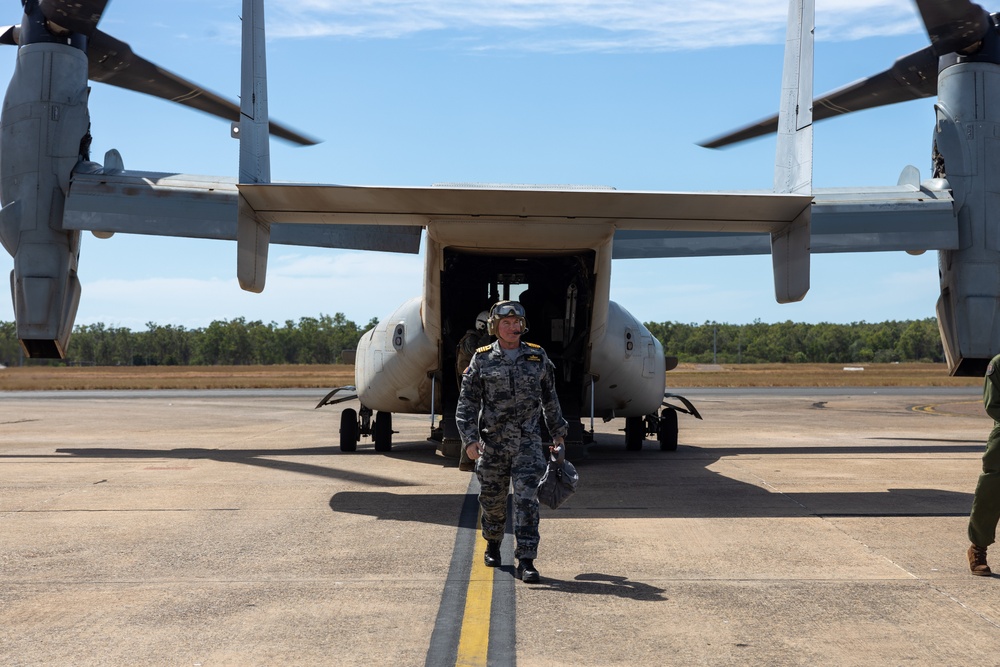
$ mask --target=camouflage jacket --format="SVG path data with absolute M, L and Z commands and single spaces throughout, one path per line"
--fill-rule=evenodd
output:
M 512 362 L 500 347 L 498 342 L 477 349 L 463 376 L 461 392 L 456 412 L 456 421 L 464 445 L 480 441 L 494 444 L 519 443 L 526 437 L 540 438 L 540 418 L 543 414 L 551 437 L 566 436 L 568 423 L 563 417 L 555 388 L 554 375 L 555 366 L 539 345 L 521 342 L 516 358 Z
M 987 368 L 985 376 L 983 401 L 986 412 L 994 420 L 996 428 L 1000 428 L 1000 355 L 996 355 L 990 362 Z
M 457 357 L 456 366 L 460 375 L 467 368 L 473 356 L 479 347 L 489 342 L 489 335 L 475 330 L 468 330 L 459 342 L 457 349 Z

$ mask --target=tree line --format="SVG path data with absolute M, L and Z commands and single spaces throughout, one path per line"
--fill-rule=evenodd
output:
M 243 318 L 215 321 L 203 328 L 190 329 L 180 326 L 147 323 L 147 330 L 134 332 L 124 327 L 109 327 L 102 323 L 76 326 L 70 342 L 68 358 L 62 361 L 22 360 L 13 322 L 0 322 L 0 364 L 12 366 L 24 363 L 50 363 L 110 366 L 121 365 L 251 365 L 344 363 L 344 351 L 353 351 L 363 333 L 377 324 L 377 318 L 360 327 L 339 312 L 333 316 L 306 317 L 280 325 L 274 322 L 247 321 Z M 756 321 L 750 324 L 647 322 L 646 326 L 663 343 L 666 354 L 688 363 L 883 363 L 901 361 L 944 362 L 944 355 L 935 318 L 919 320 L 845 324 L 767 323 Z
M 714 363 L 883 363 L 911 361 L 944 362 L 945 358 L 936 319 L 928 318 L 920 320 L 841 324 L 820 323 L 816 324 L 786 322 L 770 324 L 758 321 L 742 325 L 707 322 L 703 324 L 645 323 L 651 332 L 663 343 L 666 354 L 677 357 L 681 362 Z
M 76 326 L 71 337 L 67 358 L 61 361 L 43 360 L 22 360 L 14 322 L 0 322 L 0 364 L 11 366 L 28 363 L 112 366 L 133 365 L 264 365 L 287 364 L 330 364 L 343 363 L 343 351 L 354 351 L 362 334 L 379 323 L 375 318 L 362 327 L 338 313 L 333 316 L 304 317 L 295 322 L 288 319 L 282 326 L 274 322 L 248 321 L 244 318 L 214 321 L 204 328 L 188 329 L 182 326 L 148 323 L 145 331 L 134 332 L 125 327 L 106 326 L 102 323 Z

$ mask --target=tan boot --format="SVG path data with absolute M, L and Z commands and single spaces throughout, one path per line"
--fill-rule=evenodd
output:
M 985 576 L 991 576 L 992 572 L 987 563 L 987 548 L 978 546 L 973 544 L 969 547 L 967 555 L 972 575 Z

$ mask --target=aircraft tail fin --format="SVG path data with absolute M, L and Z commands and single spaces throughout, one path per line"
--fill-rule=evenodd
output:
M 269 126 L 267 95 L 264 17 L 262 0 L 243 0 L 241 87 L 240 121 L 233 124 L 233 133 L 240 141 L 239 183 L 270 183 Z M 238 201 L 237 247 L 237 275 L 242 290 L 261 293 L 265 284 L 267 259 L 270 237 L 270 225 L 261 219 L 241 194 Z
M 812 115 L 814 22 L 815 0 L 790 0 L 778 127 L 774 184 L 774 191 L 780 193 L 812 194 Z M 785 228 L 771 234 L 771 249 L 775 286 L 775 298 L 780 303 L 800 301 L 809 290 L 810 270 L 810 234 L 811 206 L 807 206 L 795 220 Z

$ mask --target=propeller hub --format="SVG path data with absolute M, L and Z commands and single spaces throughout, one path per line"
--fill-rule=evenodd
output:
M 88 39 L 85 35 L 71 31 L 51 21 L 44 15 L 40 6 L 36 3 L 27 3 L 19 32 L 17 34 L 17 41 L 19 46 L 37 43 L 55 43 L 64 44 L 82 50 L 86 53 Z

